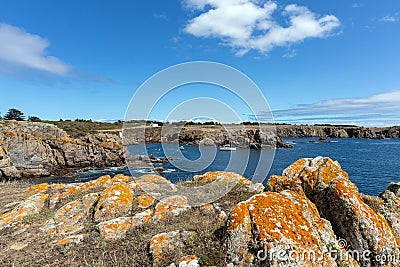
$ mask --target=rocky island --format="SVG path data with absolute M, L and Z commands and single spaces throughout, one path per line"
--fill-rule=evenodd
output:
M 312 159 L 302 158 L 285 169 L 282 174 L 271 176 L 266 186 L 255 184 L 238 174 L 226 172 L 210 172 L 196 176 L 180 185 L 189 187 L 208 184 L 218 187 L 227 183 L 235 183 L 231 192 L 213 202 L 193 207 L 186 196 L 174 194 L 176 185 L 158 175 L 145 175 L 141 177 L 130 177 L 122 175 L 106 176 L 85 183 L 69 184 L 40 184 L 32 186 L 20 184 L 0 184 L 0 257 L 0 266 L 140 266 L 333 266 L 399 266 L 400 228 L 400 184 L 393 183 L 378 196 L 369 196 L 361 194 L 337 161 L 322 157 Z M 154 193 L 160 188 L 170 188 L 172 195 L 159 199 Z M 14 196 L 5 196 L 5 192 L 14 189 Z

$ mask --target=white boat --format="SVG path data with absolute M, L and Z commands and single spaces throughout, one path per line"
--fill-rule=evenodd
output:
M 231 147 L 231 145 L 227 144 L 223 146 L 222 146 L 219 147 L 220 152 L 221 151 L 235 151 L 236 149 L 236 147 Z
M 184 146 L 180 146 L 179 148 L 180 150 L 184 150 L 185 149 Z

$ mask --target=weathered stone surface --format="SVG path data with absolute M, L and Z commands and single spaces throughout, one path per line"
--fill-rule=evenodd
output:
M 11 178 L 22 176 L 44 176 L 52 174 L 56 174 L 69 168 L 120 166 L 124 164 L 124 160 L 122 148 L 121 140 L 117 135 L 103 134 L 95 134 L 79 139 L 70 138 L 65 132 L 54 125 L 38 122 L 25 122 L 9 121 L 5 122 L 0 120 L 0 142 L 5 143 L 0 146 L 0 165 L 2 161 L 2 155 L 6 152 L 10 162 L 4 169 L 0 166 L 1 175 Z M 9 148 L 3 151 L 3 147 Z
M 114 219 L 113 219 L 99 223 L 97 226 L 99 230 L 101 235 L 107 240 L 111 240 L 118 239 L 125 237 L 126 232 L 133 227 L 132 224 L 132 218 L 130 217 L 119 217 Z
M 159 266 L 159 265 L 163 258 L 165 253 L 172 250 L 182 247 L 184 247 L 192 242 L 192 241 L 195 236 L 195 232 L 191 231 L 183 231 L 175 230 L 177 231 L 172 231 L 165 233 L 163 233 L 153 236 L 150 241 L 150 253 L 153 258 L 153 266 Z
M 21 175 L 19 171 L 13 166 L 10 158 L 8 154 L 7 147 L 4 143 L 5 136 L 0 131 L 0 180 L 6 179 L 7 180 L 13 179 L 20 178 Z
M 125 183 L 115 183 L 105 189 L 100 198 L 96 207 L 94 218 L 96 222 L 99 222 L 107 220 L 118 217 L 130 215 L 132 209 L 133 201 L 133 193 L 131 188 L 129 184 Z
M 290 179 L 300 179 L 304 191 L 308 198 L 315 203 L 322 217 L 326 218 L 330 221 L 337 236 L 346 240 L 350 248 L 357 251 L 371 251 L 371 258 L 385 257 L 389 254 L 399 255 L 396 237 L 393 230 L 383 216 L 370 208 L 362 199 L 356 186 L 349 180 L 346 172 L 341 169 L 340 164 L 328 158 L 318 157 L 313 159 L 300 159 L 286 169 L 283 174 Z M 363 266 L 381 266 L 375 262 L 367 261 L 361 258 L 358 262 Z M 382 266 L 397 266 L 392 263 L 388 263 Z
M 181 267 L 200 267 L 199 260 L 195 255 L 189 255 L 181 258 L 178 266 Z
M 257 264 L 263 266 L 281 266 L 290 262 L 290 252 L 303 253 L 314 252 L 318 256 L 300 259 L 296 262 L 292 261 L 290 266 L 359 266 L 354 260 L 336 260 L 331 256 L 323 253 L 332 247 L 340 249 L 338 242 L 329 222 L 321 218 L 315 205 L 304 196 L 291 191 L 282 191 L 281 193 L 269 192 L 256 195 L 247 200 L 236 205 L 233 209 L 228 222 L 228 235 L 227 244 L 228 256 L 233 264 L 240 266 L 253 266 Z M 283 251 L 287 252 L 286 261 L 284 255 L 278 255 Z
M 39 193 L 31 196 L 19 204 L 14 208 L 10 211 L 5 213 L 0 216 L 0 230 L 1 230 L 7 227 L 11 227 L 21 222 L 23 218 L 32 215 L 39 213 L 43 209 L 45 202 L 49 195 Z
M 400 198 L 396 193 L 398 192 L 397 187 L 398 186 L 394 187 L 391 183 L 388 188 L 379 196 L 382 203 L 381 202 L 374 204 L 378 206 L 378 212 L 380 212 L 391 226 L 395 234 L 397 241 L 398 246 L 400 246 Z
M 202 175 L 198 175 L 194 176 L 192 180 L 194 181 L 201 182 L 215 182 L 213 181 L 220 182 L 232 182 L 249 186 L 254 184 L 250 181 L 250 180 L 236 173 L 232 172 L 217 171 L 215 172 L 208 172 Z
M 143 208 L 145 209 L 149 207 L 154 204 L 155 200 L 155 198 L 151 196 L 147 195 L 139 195 L 137 198 L 137 203 L 139 208 Z
M 40 230 L 50 235 L 59 234 L 70 234 L 75 233 L 83 229 L 87 221 L 91 219 L 92 210 L 94 205 L 97 201 L 99 197 L 99 193 L 93 193 L 83 196 L 81 199 L 73 201 L 67 204 L 62 207 L 55 213 L 54 218 L 48 220 L 45 224 Z
M 65 238 L 54 241 L 54 243 L 61 245 L 74 244 L 78 244 L 82 242 L 90 236 L 87 234 L 77 234 L 79 235 L 74 235 L 68 236 Z
M 154 216 L 153 215 L 154 220 L 166 220 L 164 219 L 175 217 L 187 210 L 191 208 L 188 204 L 188 200 L 186 197 L 177 195 L 179 196 L 171 196 L 160 200 L 160 202 L 156 205 L 155 209 Z
M 42 193 L 46 192 L 49 186 L 48 183 L 41 183 L 43 184 L 39 184 L 31 186 L 28 190 L 28 192 L 26 196 L 26 198 L 28 198 L 33 195 L 40 193 Z

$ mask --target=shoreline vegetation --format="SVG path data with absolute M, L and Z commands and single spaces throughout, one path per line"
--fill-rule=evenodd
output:
M 392 267 L 399 266 L 400 249 L 400 183 L 392 183 L 378 196 L 361 195 L 339 163 L 328 158 L 318 157 L 313 159 L 299 159 L 283 171 L 282 175 L 272 175 L 265 187 L 261 184 L 254 184 L 243 176 L 228 172 L 210 172 L 195 176 L 192 180 L 174 184 L 159 175 L 145 175 L 135 179 L 125 175 L 105 176 L 84 183 L 70 184 L 40 184 L 31 186 L 18 181 L 0 182 L 0 266 L 230 266 L 282 266 L 291 259 L 291 266 L 305 266 Z M 190 199 L 196 199 L 194 186 L 211 186 L 224 189 L 228 184 L 233 186 L 231 192 L 210 203 L 193 206 Z M 190 191 L 179 190 L 179 186 Z

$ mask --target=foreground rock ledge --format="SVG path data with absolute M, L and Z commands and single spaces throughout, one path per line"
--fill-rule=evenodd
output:
M 85 183 L 71 184 L 45 184 L 33 185 L 27 190 L 25 199 L 18 203 L 7 205 L 0 217 L 0 266 L 20 265 L 27 266 L 38 264 L 53 266 L 66 265 L 79 266 L 107 264 L 125 266 L 277 266 L 399 266 L 400 223 L 400 184 L 392 183 L 379 197 L 360 194 L 339 163 L 328 158 L 319 157 L 312 159 L 300 159 L 284 170 L 283 174 L 271 176 L 265 188 L 259 184 L 255 184 L 238 174 L 226 172 L 211 172 L 197 176 L 181 185 L 190 187 L 207 184 L 236 183 L 230 193 L 214 202 L 197 207 L 191 206 L 186 196 L 176 195 L 176 186 L 161 176 L 147 175 L 138 178 L 119 175 L 114 177 L 106 176 Z M 158 192 L 161 188 L 171 190 L 170 196 L 149 195 L 145 192 Z M 368 258 L 361 256 L 364 251 L 368 251 Z

